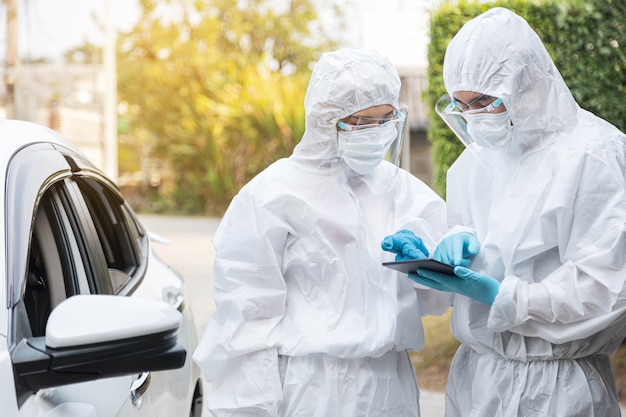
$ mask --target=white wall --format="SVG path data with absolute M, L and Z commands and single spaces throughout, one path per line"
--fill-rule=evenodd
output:
M 418 71 L 423 71 L 427 66 L 426 56 L 428 39 L 428 17 L 427 10 L 434 0 L 348 0 L 345 9 L 345 22 L 348 26 L 345 40 L 349 46 L 373 48 L 386 55 L 394 64 L 403 75 L 411 75 Z
M 377 50 L 389 58 L 396 67 L 402 79 L 403 84 L 402 99 L 409 107 L 409 123 L 412 130 L 425 129 L 428 123 L 427 111 L 420 97 L 427 84 L 427 55 L 429 27 L 429 11 L 441 0 L 344 0 L 339 3 L 326 0 L 315 0 L 327 33 L 332 34 L 342 47 L 369 48 Z M 346 28 L 341 27 L 335 15 L 333 4 L 340 6 L 343 13 L 342 21 Z

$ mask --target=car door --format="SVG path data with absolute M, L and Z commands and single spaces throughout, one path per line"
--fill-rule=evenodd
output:
M 75 169 L 70 160 L 51 145 L 43 143 L 29 146 L 19 151 L 13 158 L 7 172 L 6 197 L 7 270 L 10 331 L 6 338 L 11 352 L 21 340 L 43 335 L 49 313 L 62 301 L 74 295 L 90 293 L 115 294 L 113 283 L 108 277 L 108 267 L 102 248 L 89 223 L 84 220 L 88 214 L 76 200 L 77 186 L 73 178 Z M 157 415 L 151 407 L 149 387 L 150 383 L 149 374 L 138 374 L 42 389 L 33 394 L 17 382 L 15 388 L 19 416 L 34 416 L 46 413 L 71 417 L 114 416 L 140 417 Z
M 110 291 L 114 294 L 168 302 L 180 311 L 184 318 L 179 330 L 178 339 L 189 353 L 193 350 L 195 343 L 194 325 L 184 303 L 182 293 L 182 279 L 150 252 L 147 234 L 113 184 L 103 177 L 89 168 L 88 164 L 77 155 L 66 155 L 72 162 L 74 174 L 67 182 L 67 187 L 71 192 L 77 212 L 81 212 L 82 221 L 93 240 L 92 245 L 106 264 L 101 266 L 104 272 L 97 275 L 101 281 L 90 284 L 90 291 Z M 185 366 L 179 369 L 138 375 L 134 383 L 150 400 L 152 406 L 163 416 L 181 416 L 193 413 L 195 383 L 199 377 L 189 355 Z

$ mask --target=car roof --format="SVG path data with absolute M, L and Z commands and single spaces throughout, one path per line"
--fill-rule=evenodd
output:
M 9 160 L 15 152 L 27 145 L 40 142 L 47 142 L 55 144 L 59 144 L 72 149 L 80 153 L 76 147 L 58 133 L 53 130 L 41 125 L 25 121 L 4 119 L 0 119 L 0 157 L 1 167 L 6 167 Z

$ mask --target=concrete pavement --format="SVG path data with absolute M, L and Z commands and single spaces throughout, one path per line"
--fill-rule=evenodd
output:
M 425 391 L 421 390 L 420 393 L 420 401 L 421 417 L 444 417 L 444 405 L 445 407 L 444 393 L 442 392 Z

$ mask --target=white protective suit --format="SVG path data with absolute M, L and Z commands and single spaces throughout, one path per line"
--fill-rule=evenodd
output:
M 394 255 L 381 249 L 382 239 L 400 229 L 410 229 L 422 237 L 430 250 L 447 229 L 444 201 L 420 180 L 384 160 L 372 173 L 361 176 L 351 171 L 337 155 L 337 120 L 369 107 L 388 104 L 398 108 L 400 80 L 389 60 L 370 50 L 341 50 L 324 54 L 314 68 L 305 99 L 306 131 L 291 157 L 273 163 L 250 182 L 235 196 L 212 241 L 216 249 L 214 276 L 216 309 L 193 356 L 212 385 L 207 397 L 208 408 L 217 416 L 317 416 L 322 417 L 419 416 L 418 391 L 407 349 L 422 349 L 424 341 L 421 316 L 428 313 L 442 314 L 450 304 L 452 297 L 432 290 L 416 290 L 406 276 L 381 266 L 381 262 L 394 260 Z
M 470 268 L 501 280 L 501 287 L 492 308 L 460 295 L 455 296 L 451 325 L 454 334 L 462 344 L 453 360 L 446 393 L 446 417 L 581 416 L 609 417 L 620 415 L 614 379 L 608 355 L 616 351 L 626 333 L 626 158 L 625 135 L 613 126 L 578 106 L 539 38 L 523 19 L 506 9 L 494 8 L 465 24 L 447 47 L 443 70 L 447 92 L 471 91 L 501 98 L 510 115 L 517 149 L 511 152 L 466 149 L 447 173 L 447 205 L 450 224 L 458 225 L 455 230 L 473 230 L 483 246 Z

